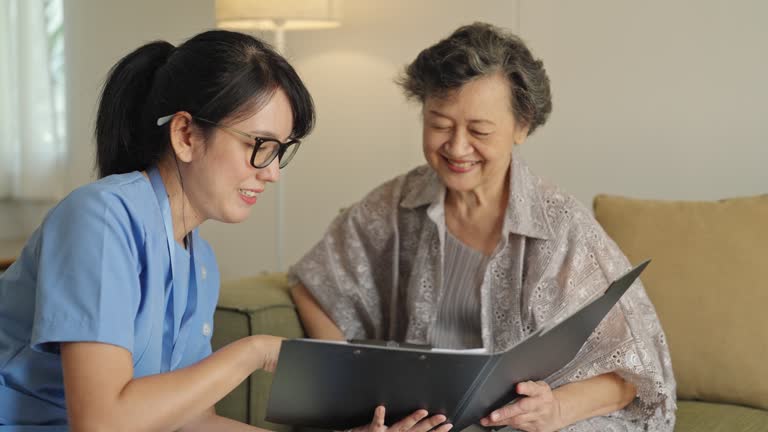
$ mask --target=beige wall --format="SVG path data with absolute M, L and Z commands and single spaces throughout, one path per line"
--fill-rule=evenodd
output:
M 554 86 L 554 112 L 548 125 L 533 137 L 523 150 L 538 172 L 546 175 L 587 203 L 599 192 L 663 199 L 716 199 L 738 195 L 768 193 L 768 25 L 768 3 L 758 0 L 718 1 L 674 0 L 629 1 L 591 0 L 583 1 L 522 1 L 521 33 L 546 63 Z
M 351 204 L 380 182 L 421 162 L 418 107 L 406 103 L 392 81 L 397 72 L 422 48 L 442 37 L 458 25 L 475 20 L 483 20 L 513 28 L 517 25 L 517 2 L 505 0 L 479 2 L 468 9 L 464 0 L 394 1 L 348 0 L 344 3 L 342 27 L 336 30 L 293 33 L 287 35 L 287 54 L 305 80 L 316 101 L 318 113 L 318 126 L 284 174 L 283 183 L 284 211 L 284 263 L 293 262 L 316 241 L 340 207 Z M 72 148 L 69 176 L 70 189 L 93 179 L 93 151 L 92 130 L 99 90 L 108 69 L 122 56 L 142 43 L 156 39 L 165 39 L 175 43 L 214 24 L 213 0 L 197 1 L 170 0 L 161 2 L 146 0 L 128 2 L 81 0 L 67 0 L 67 21 L 69 52 L 70 127 Z M 276 224 L 276 193 L 268 191 L 248 221 L 236 226 L 208 221 L 201 230 L 216 251 L 224 278 L 237 277 L 278 268 Z M 269 41 L 271 34 L 260 34 Z
M 558 1 L 524 0 L 520 3 L 510 0 L 470 2 L 463 0 L 376 1 L 345 0 L 341 29 L 288 34 L 287 53 L 317 100 L 318 126 L 284 174 L 285 221 L 285 263 L 293 262 L 316 241 L 339 208 L 348 205 L 379 183 L 422 162 L 418 108 L 405 102 L 392 80 L 401 67 L 423 49 L 461 24 L 482 19 L 514 30 L 518 29 L 546 64 L 553 83 L 555 108 L 550 122 L 522 148 L 534 170 L 554 180 L 587 204 L 595 193 L 606 192 L 658 198 L 706 199 L 766 192 L 767 94 L 768 59 L 766 53 L 768 5 L 760 1 L 669 1 L 656 0 L 641 2 L 606 0 Z M 66 0 L 68 25 L 71 156 L 69 182 L 71 189 L 92 179 L 93 154 L 92 131 L 97 96 L 106 71 L 120 57 L 143 42 L 160 38 L 176 42 L 213 25 L 213 0 L 118 1 Z M 248 221 L 237 226 L 208 222 L 202 232 L 215 248 L 225 279 L 277 268 L 274 193 L 268 193 Z
M 291 34 L 288 38 L 287 52 L 305 79 L 316 101 L 319 120 L 315 131 L 287 171 L 284 183 L 285 221 L 285 262 L 289 264 L 300 258 L 320 237 L 325 228 L 341 207 L 350 205 L 380 183 L 422 163 L 420 109 L 416 104 L 407 102 L 393 81 L 404 65 L 414 59 L 420 50 L 446 36 L 456 27 L 478 19 L 511 28 L 517 27 L 517 5 L 515 1 L 503 0 L 474 2 L 469 8 L 466 1 L 420 1 L 398 0 L 383 2 L 347 0 L 344 4 L 343 25 L 338 30 Z
M 109 69 L 122 57 L 142 44 L 161 38 L 175 44 L 196 33 L 215 25 L 212 0 L 200 1 L 170 0 L 134 0 L 128 1 L 106 0 L 65 0 L 65 30 L 67 71 L 68 125 L 70 149 L 68 179 L 71 189 L 94 179 L 95 145 L 93 139 L 93 130 L 99 94 Z
M 523 0 L 515 1 L 475 2 L 470 9 L 465 2 L 395 2 L 375 8 L 372 2 L 347 2 L 344 26 L 338 31 L 291 36 L 289 52 L 315 94 L 321 121 L 285 181 L 288 232 L 285 238 L 286 262 L 296 261 L 316 240 L 339 207 L 350 204 L 381 181 L 422 162 L 417 107 L 406 104 L 392 80 L 402 64 L 460 24 L 483 19 L 519 31 L 549 70 L 554 94 L 554 111 L 549 122 L 521 148 L 535 171 L 556 182 L 588 206 L 597 192 L 666 199 L 711 199 L 768 192 L 768 115 L 767 54 L 768 28 L 764 25 L 768 4 L 760 1 L 645 1 L 585 0 L 576 2 Z

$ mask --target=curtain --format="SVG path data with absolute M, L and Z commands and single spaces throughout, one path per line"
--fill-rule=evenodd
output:
M 63 191 L 63 171 L 67 147 L 65 142 L 62 13 L 61 0 L 0 0 L 0 199 L 45 200 L 58 199 Z

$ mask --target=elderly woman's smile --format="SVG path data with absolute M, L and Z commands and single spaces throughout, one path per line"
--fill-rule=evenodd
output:
M 461 173 L 465 173 L 470 171 L 475 165 L 482 163 L 482 160 L 457 160 L 449 158 L 448 156 L 442 155 L 448 166 L 453 172 Z
M 499 73 L 474 79 L 447 94 L 426 97 L 423 109 L 423 151 L 428 164 L 434 169 L 448 189 L 448 193 L 465 192 L 487 196 L 491 195 L 502 201 L 506 176 L 510 163 L 513 146 L 526 140 L 528 128 L 516 119 L 511 104 L 512 88 L 508 79 Z

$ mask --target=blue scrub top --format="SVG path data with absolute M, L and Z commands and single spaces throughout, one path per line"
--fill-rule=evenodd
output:
M 0 278 L 0 431 L 65 430 L 67 421 L 59 343 L 77 341 L 100 342 L 121 346 L 132 353 L 135 378 L 182 368 L 203 359 L 211 353 L 210 339 L 213 332 L 213 316 L 219 291 L 219 272 L 211 247 L 194 230 L 187 250 L 174 241 L 167 193 L 154 167 L 149 172 L 151 181 L 139 172 L 109 176 L 75 190 L 51 210 L 25 246 L 19 258 Z M 50 425 L 41 428 L 31 425 Z

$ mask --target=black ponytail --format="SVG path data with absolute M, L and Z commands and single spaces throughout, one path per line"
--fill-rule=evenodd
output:
M 293 67 L 269 45 L 254 37 L 240 33 L 220 30 L 201 33 L 175 48 L 167 42 L 158 41 L 142 46 L 121 60 L 110 72 L 101 96 L 96 124 L 97 166 L 100 177 L 145 169 L 157 163 L 169 150 L 169 125 L 157 126 L 157 119 L 181 111 L 215 122 L 257 112 L 272 96 L 278 88 L 283 89 L 289 100 L 293 115 L 293 127 L 291 138 L 299 139 L 309 134 L 314 125 L 315 113 L 312 98 Z M 213 127 L 205 122 L 196 124 L 206 134 Z
M 158 161 L 166 149 L 151 142 L 144 114 L 147 100 L 151 91 L 156 73 L 166 62 L 174 48 L 169 42 L 157 41 L 142 46 L 125 57 L 112 68 L 103 89 L 99 105 L 95 131 L 97 147 L 97 164 L 100 178 L 112 174 L 141 170 Z

